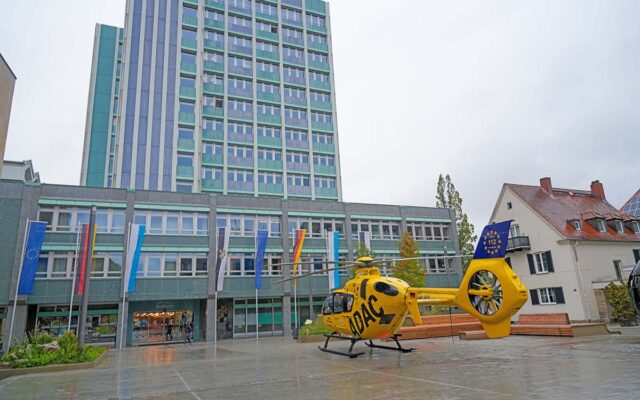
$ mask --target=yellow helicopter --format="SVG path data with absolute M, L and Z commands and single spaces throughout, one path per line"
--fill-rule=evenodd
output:
M 355 277 L 347 282 L 342 289 L 334 290 L 326 299 L 323 305 L 321 318 L 325 326 L 333 329 L 334 333 L 326 335 L 324 347 L 318 346 L 320 350 L 354 358 L 364 353 L 353 353 L 354 344 L 362 340 L 369 347 L 411 352 L 413 348 L 404 348 L 400 345 L 397 333 L 408 313 L 417 324 L 422 320 L 418 305 L 449 307 L 458 306 L 479 319 L 489 338 L 498 338 L 510 335 L 510 319 L 527 301 L 527 289 L 515 273 L 504 260 L 510 221 L 489 225 L 484 229 L 474 255 L 458 288 L 428 288 L 410 287 L 405 281 L 392 277 L 382 276 L 376 266 L 406 259 L 379 260 L 363 257 L 349 263 L 332 261 L 325 262 L 344 264 L 337 267 L 298 275 L 297 278 L 343 268 L 356 267 Z M 351 344 L 347 353 L 327 348 L 330 339 L 350 340 Z M 373 344 L 373 340 L 383 340 L 392 339 L 397 347 Z M 411 259 L 424 259 L 420 257 Z

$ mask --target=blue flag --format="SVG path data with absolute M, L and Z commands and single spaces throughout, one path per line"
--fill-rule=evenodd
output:
M 136 285 L 137 273 L 141 250 L 145 232 L 145 225 L 132 224 L 130 228 L 125 267 L 125 284 L 124 289 L 126 293 L 136 292 Z
M 487 225 L 484 229 L 479 239 L 474 255 L 474 259 L 499 258 L 505 258 L 507 244 L 511 221 L 511 220 L 489 225 Z
M 33 289 L 38 263 L 47 225 L 46 222 L 33 221 L 29 223 L 28 231 L 28 235 L 25 246 L 24 257 L 22 261 L 22 270 L 18 290 L 18 295 L 29 295 L 33 293 Z
M 264 257 L 266 249 L 267 241 L 268 231 L 264 230 L 258 230 L 257 235 L 257 245 L 255 263 L 255 285 L 256 289 L 261 289 L 261 274 L 263 266 Z

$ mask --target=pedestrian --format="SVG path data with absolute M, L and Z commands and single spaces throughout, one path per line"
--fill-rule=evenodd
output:
M 166 341 L 171 341 L 172 339 L 172 325 L 170 321 L 167 325 L 166 337 Z
M 185 335 L 185 340 L 184 344 L 186 345 L 188 343 L 191 347 L 192 342 L 192 338 L 193 326 L 191 322 L 190 322 L 186 324 L 184 329 Z

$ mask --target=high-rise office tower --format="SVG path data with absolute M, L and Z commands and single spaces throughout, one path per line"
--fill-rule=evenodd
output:
M 206 192 L 342 200 L 329 13 L 327 3 L 318 0 L 128 0 L 124 30 L 99 24 L 96 30 L 81 181 L 81 185 L 186 192 Z

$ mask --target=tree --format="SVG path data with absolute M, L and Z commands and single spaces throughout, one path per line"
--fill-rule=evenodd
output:
M 463 269 L 465 272 L 469 262 L 471 261 L 474 250 L 474 244 L 478 236 L 474 234 L 474 225 L 469 222 L 468 217 L 462 210 L 462 205 L 463 201 L 459 193 L 456 189 L 449 174 L 444 177 L 441 173 L 438 179 L 436 199 L 436 207 L 449 208 L 455 212 L 456 222 L 456 227 L 460 252 L 463 256 L 462 259 Z
M 393 272 L 393 276 L 406 282 L 413 287 L 424 287 L 426 282 L 424 271 L 420 265 L 418 260 L 404 260 L 402 261 L 397 261 L 395 266 L 390 268 Z M 400 258 L 415 258 L 419 257 L 419 247 L 417 243 L 410 232 L 404 232 L 399 242 L 399 248 Z M 396 267 L 401 269 L 394 269 Z
M 637 324 L 637 317 L 636 312 L 632 304 L 629 292 L 623 281 L 618 284 L 612 282 L 603 289 L 604 291 L 607 303 L 612 307 L 611 317 L 619 322 L 623 326 L 631 326 Z

